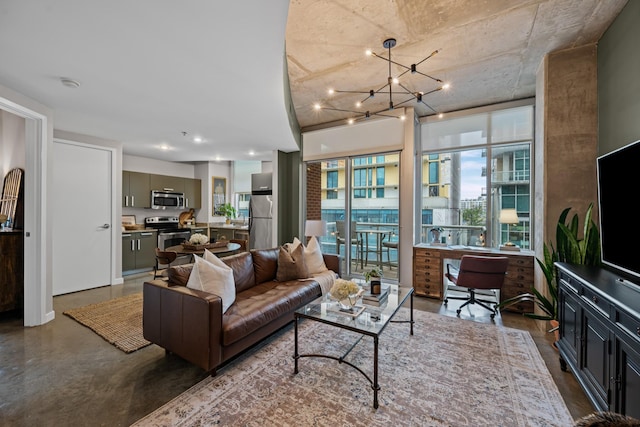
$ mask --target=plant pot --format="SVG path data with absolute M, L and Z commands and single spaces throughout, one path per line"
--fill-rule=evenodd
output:
M 227 225 L 231 224 L 231 219 L 229 218 L 226 219 L 226 223 Z
M 559 329 L 559 321 L 557 320 L 550 320 L 551 330 L 554 334 L 554 341 L 552 345 L 553 345 L 554 349 L 558 350 L 557 346 L 557 342 L 558 342 L 560 338 Z

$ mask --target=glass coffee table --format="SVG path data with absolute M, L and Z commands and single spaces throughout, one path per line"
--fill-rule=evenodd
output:
M 410 335 L 413 335 L 413 301 L 414 291 L 413 287 L 398 285 L 389 285 L 389 293 L 386 303 L 380 307 L 358 303 L 358 305 L 364 305 L 365 310 L 355 317 L 347 313 L 340 312 L 338 302 L 331 301 L 324 297 L 319 298 L 295 311 L 294 316 L 295 343 L 294 354 L 295 367 L 294 374 L 298 374 L 298 362 L 301 357 L 319 357 L 332 359 L 352 367 L 362 374 L 370 383 L 374 393 L 373 400 L 373 407 L 378 409 L 378 392 L 380 388 L 378 381 L 378 341 L 381 334 L 389 323 L 410 323 Z M 298 325 L 300 319 L 308 319 L 351 331 L 361 334 L 360 338 L 340 357 L 321 354 L 299 354 Z M 373 338 L 374 347 L 373 352 L 373 378 L 369 377 L 361 368 L 345 360 L 348 355 L 365 336 L 369 336 Z M 410 299 L 410 320 L 392 320 L 407 299 Z

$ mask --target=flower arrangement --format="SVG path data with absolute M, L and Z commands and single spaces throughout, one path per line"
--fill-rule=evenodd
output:
M 189 243 L 193 245 L 203 245 L 208 243 L 210 238 L 206 235 L 199 233 L 194 233 L 189 239 Z
M 331 297 L 339 301 L 344 300 L 354 295 L 358 295 L 362 293 L 362 289 L 354 282 L 343 279 L 336 279 L 335 283 L 330 290 Z

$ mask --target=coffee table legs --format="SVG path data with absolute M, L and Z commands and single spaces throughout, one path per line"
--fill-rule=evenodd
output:
M 373 367 L 374 371 L 372 387 L 373 389 L 373 405 L 376 410 L 379 406 L 378 401 L 378 392 L 380 389 L 378 382 L 378 336 L 373 336 L 374 344 L 374 354 Z
M 298 361 L 300 357 L 298 351 L 298 327 L 299 317 L 296 315 L 294 315 L 294 374 L 298 374 Z

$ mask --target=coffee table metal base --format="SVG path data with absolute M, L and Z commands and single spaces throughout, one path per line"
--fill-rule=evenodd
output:
M 369 382 L 373 390 L 373 406 L 376 410 L 379 406 L 378 397 L 378 392 L 380 388 L 378 381 L 378 365 L 379 349 L 378 351 L 379 335 L 372 335 L 374 345 L 373 366 L 373 379 L 359 367 L 345 359 L 358 343 L 363 339 L 366 334 L 362 334 L 341 357 L 322 354 L 300 354 L 298 340 L 298 327 L 299 321 L 302 316 L 295 312 L 294 329 L 294 374 L 299 373 L 298 364 L 299 358 L 307 357 L 328 358 L 345 364 L 353 368 L 362 374 Z M 413 335 L 413 292 L 410 293 L 410 320 L 389 320 L 390 323 L 410 323 L 410 335 Z M 334 325 L 340 327 L 339 323 Z

